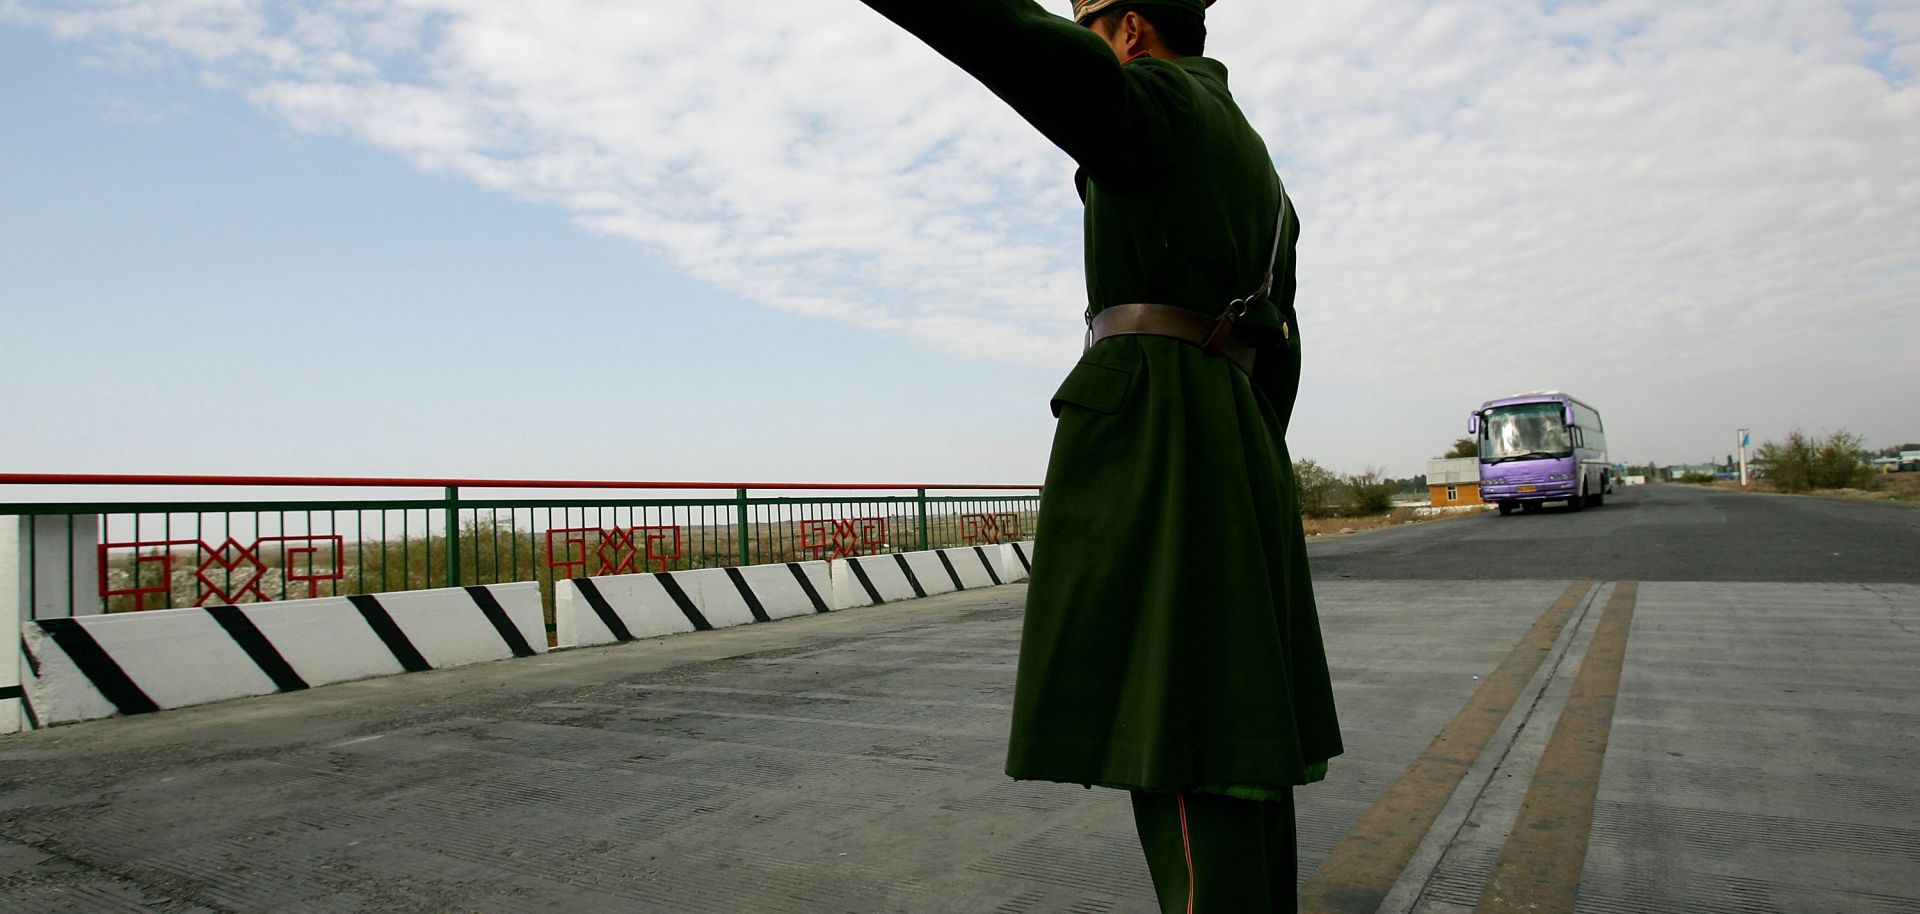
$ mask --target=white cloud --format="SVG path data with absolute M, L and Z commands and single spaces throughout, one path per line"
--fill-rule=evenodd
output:
M 1215 7 L 1213 52 L 1232 66 L 1237 97 L 1269 140 L 1304 218 L 1301 303 L 1318 373 L 1338 383 L 1390 389 L 1442 377 L 1474 399 L 1544 382 L 1624 399 L 1758 365 L 1838 370 L 1919 332 L 1913 293 L 1920 275 L 1920 92 L 1920 15 L 1904 4 L 1753 0 L 1267 4 L 1244 0 Z M 190 65 L 301 130 L 344 135 L 518 198 L 565 207 L 586 229 L 631 238 L 705 280 L 780 308 L 899 333 L 936 349 L 1035 364 L 1063 362 L 1079 339 L 1079 215 L 1068 162 L 982 89 L 853 0 L 741 0 L 726 4 L 615 3 L 598 0 L 358 0 L 310 5 L 244 0 L 96 0 L 0 5 L 0 16 L 38 24 L 100 56 Z

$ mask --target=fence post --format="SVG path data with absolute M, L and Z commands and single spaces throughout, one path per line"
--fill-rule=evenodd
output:
M 926 489 L 922 488 L 917 490 L 918 522 L 919 550 L 924 551 L 930 548 L 929 539 L 927 501 Z
M 737 532 L 739 561 L 740 566 L 750 565 L 750 536 L 747 492 L 746 488 L 737 488 L 736 495 Z
M 447 587 L 460 587 L 460 540 L 458 511 L 459 503 L 457 486 L 446 486 L 445 490 L 446 542 L 446 563 Z

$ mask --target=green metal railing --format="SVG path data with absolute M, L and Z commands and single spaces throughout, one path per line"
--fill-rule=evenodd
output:
M 538 582 L 551 617 L 554 582 L 572 577 L 773 563 L 1031 539 L 1040 505 L 1036 486 L 698 483 L 256 477 L 69 476 L 0 474 L 0 493 L 46 486 L 210 486 L 438 489 L 438 497 L 148 501 L 108 500 L 0 503 L 0 523 L 19 523 L 19 561 L 29 618 L 281 600 L 523 581 Z M 570 491 L 572 496 L 501 497 L 499 490 Z

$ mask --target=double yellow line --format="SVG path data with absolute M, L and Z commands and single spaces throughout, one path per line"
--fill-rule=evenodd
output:
M 1301 914 L 1372 914 L 1378 909 L 1472 765 L 1478 759 L 1546 658 L 1573 614 L 1598 584 L 1577 580 L 1539 618 L 1455 716 L 1333 850 L 1300 891 Z M 1475 914 L 1572 912 L 1586 853 L 1601 765 L 1605 752 L 1637 591 L 1636 582 L 1616 583 L 1571 691 L 1531 783 L 1522 808 Z

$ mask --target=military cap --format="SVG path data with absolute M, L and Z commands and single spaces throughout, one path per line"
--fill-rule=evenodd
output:
M 1073 0 L 1073 17 L 1077 23 L 1084 24 L 1095 15 L 1107 10 L 1117 8 L 1158 7 L 1189 12 L 1204 16 L 1205 10 L 1213 4 L 1214 0 Z

